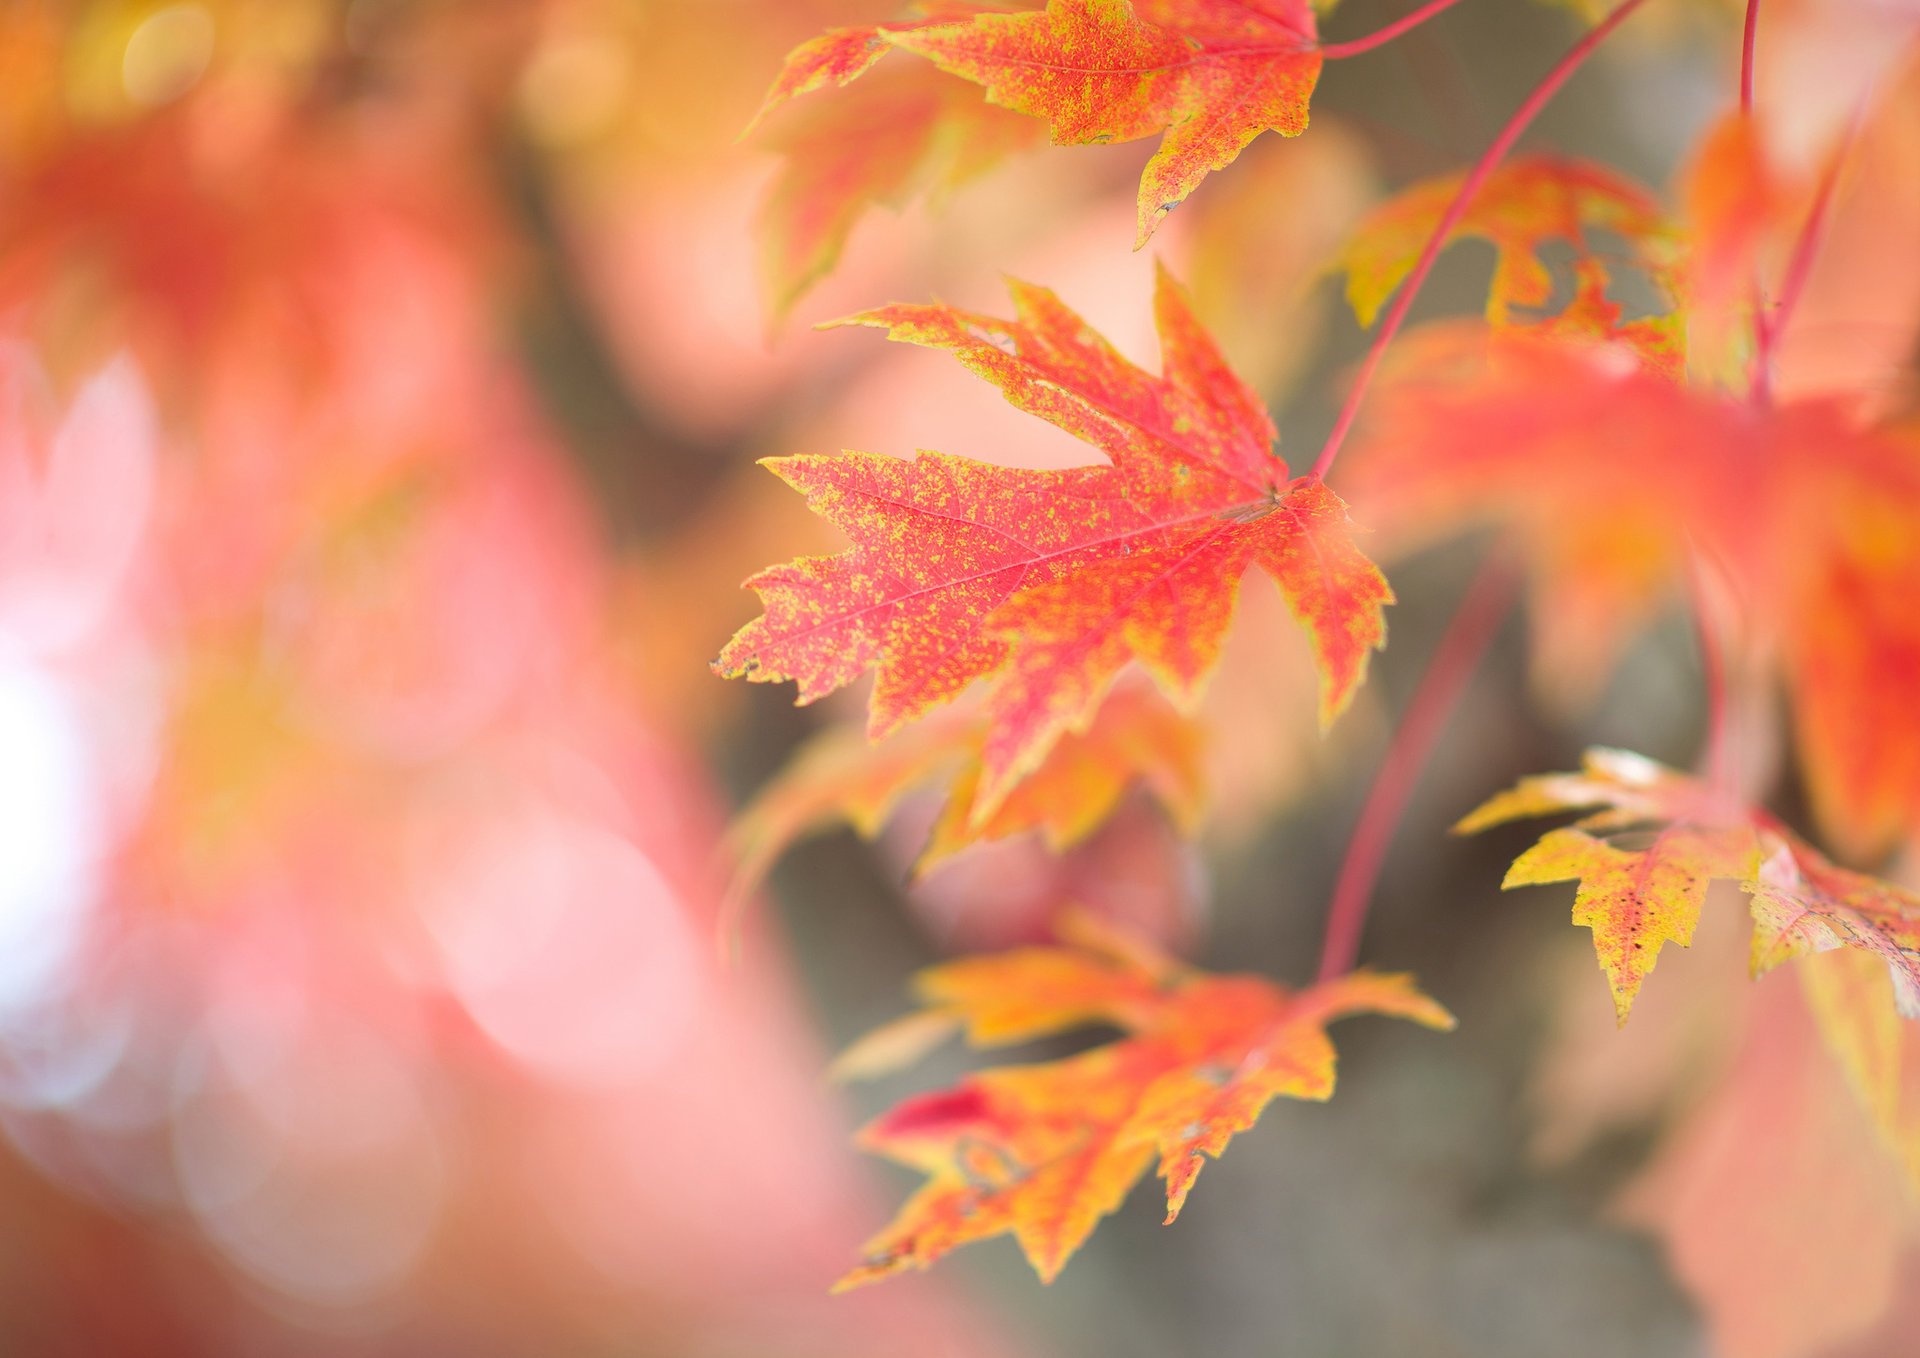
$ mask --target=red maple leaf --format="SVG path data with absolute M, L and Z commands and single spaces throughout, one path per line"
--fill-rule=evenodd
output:
M 855 541 L 850 552 L 773 567 L 750 580 L 767 611 L 732 638 L 715 665 L 720 674 L 763 681 L 795 679 L 804 704 L 875 670 L 869 733 L 878 739 L 983 679 L 991 682 L 975 818 L 985 819 L 1066 730 L 1084 730 L 1110 684 L 1136 660 L 1178 699 L 1191 703 L 1217 660 L 1244 572 L 1256 563 L 1274 579 L 1313 641 L 1322 671 L 1321 716 L 1328 722 L 1347 704 L 1384 632 L 1387 582 L 1354 542 L 1344 503 L 1316 477 L 1292 479 L 1271 446 L 1277 434 L 1257 398 L 1230 370 L 1171 279 L 1162 273 L 1156 299 L 1164 372 L 1156 377 L 1128 362 L 1046 289 L 1013 283 L 1016 318 L 1010 322 L 941 305 L 887 307 L 853 319 L 903 341 L 949 350 L 1014 404 L 1084 439 L 1109 457 L 1109 465 L 1053 470 L 1008 469 L 928 451 L 909 461 L 864 453 L 772 459 L 769 466 Z
M 1229 165 L 1253 139 L 1269 129 L 1291 137 L 1306 130 L 1310 100 L 1322 63 L 1313 8 L 1306 0 L 1048 0 L 1044 8 L 1008 12 L 1004 5 L 945 4 L 927 19 L 831 31 L 795 49 L 770 91 L 760 116 L 797 94 L 850 84 L 894 48 L 926 57 L 942 69 L 984 87 L 991 103 L 1046 120 L 1055 144 L 1118 142 L 1160 135 L 1163 141 L 1141 178 L 1138 213 L 1139 242 L 1211 172 Z

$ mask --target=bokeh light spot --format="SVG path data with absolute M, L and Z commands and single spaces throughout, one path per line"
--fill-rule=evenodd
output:
M 207 70 L 214 52 L 215 24 L 206 8 L 197 4 L 176 4 L 160 9 L 143 21 L 129 37 L 122 61 L 122 84 L 128 98 L 140 106 L 155 107 L 174 101 L 194 87 Z

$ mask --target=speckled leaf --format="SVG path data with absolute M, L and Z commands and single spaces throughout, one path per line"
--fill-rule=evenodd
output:
M 766 609 L 728 644 L 715 666 L 724 675 L 797 682 L 803 704 L 874 670 L 870 733 L 878 739 L 986 678 L 989 725 L 974 816 L 988 818 L 1065 732 L 1085 729 L 1116 676 L 1137 661 L 1178 701 L 1192 703 L 1218 658 L 1243 573 L 1256 564 L 1274 579 L 1313 642 L 1321 668 L 1321 720 L 1331 722 L 1363 679 L 1370 652 L 1383 642 L 1387 583 L 1357 545 L 1343 502 L 1314 477 L 1292 479 L 1272 448 L 1275 432 L 1256 397 L 1232 374 L 1171 280 L 1162 274 L 1156 300 L 1165 372 L 1155 377 L 1128 362 L 1046 289 L 1013 283 L 1016 317 L 1010 322 L 941 305 L 887 307 L 854 319 L 898 340 L 949 351 L 1016 405 L 1086 440 L 1109 464 L 1060 470 L 1009 469 L 926 451 L 911 461 L 860 453 L 776 459 L 769 465 L 855 542 L 848 553 L 779 565 L 749 580 Z
M 1066 946 L 1025 949 L 947 964 L 922 975 L 919 988 L 928 1005 L 909 1032 L 913 1042 L 880 1044 L 897 1051 L 947 1024 L 964 1027 L 977 1046 L 1017 1042 L 1097 1021 L 1121 1028 L 1124 1037 L 1065 1060 L 982 1071 L 953 1089 L 910 1099 L 862 1130 L 862 1146 L 926 1173 L 927 1182 L 867 1249 L 867 1260 L 838 1284 L 843 1289 L 929 1265 L 958 1245 L 1011 1233 L 1043 1280 L 1048 1281 L 1156 1161 L 1167 1184 L 1169 1223 L 1177 1216 L 1207 1155 L 1215 1156 L 1277 1096 L 1324 1099 L 1333 1091 L 1335 1055 L 1325 1025 L 1348 1014 L 1379 1012 L 1446 1030 L 1453 1018 L 1404 977 L 1354 973 L 1296 993 L 1253 976 L 1214 976 L 1179 965 L 1134 939 L 1070 914 Z
M 1456 825 L 1458 833 L 1472 833 L 1506 821 L 1578 810 L 1588 812 L 1571 827 L 1551 831 L 1513 863 L 1502 885 L 1509 887 L 1577 880 L 1574 923 L 1592 928 L 1596 951 L 1613 991 L 1617 1015 L 1622 1024 L 1663 943 L 1689 945 L 1711 881 L 1735 881 L 1749 896 L 1754 925 L 1751 967 L 1756 976 L 1791 958 L 1848 946 L 1886 964 L 1900 1013 L 1920 1018 L 1920 897 L 1888 883 L 1838 867 L 1763 811 L 1740 806 L 1699 782 L 1627 751 L 1590 750 L 1580 772 L 1532 777 L 1491 799 Z
M 1055 143 L 1077 144 L 1163 137 L 1141 178 L 1137 238 L 1143 244 L 1162 218 L 1188 196 L 1209 173 L 1230 164 L 1251 141 L 1269 129 L 1290 137 L 1306 130 L 1309 104 L 1321 65 L 1313 7 L 1305 0 L 1049 0 L 1043 8 L 1006 12 L 1006 6 L 954 5 L 942 17 L 831 32 L 794 50 L 768 97 L 767 109 L 807 91 L 848 84 L 894 48 L 924 56 L 942 69 L 983 87 L 992 103 L 1046 121 Z

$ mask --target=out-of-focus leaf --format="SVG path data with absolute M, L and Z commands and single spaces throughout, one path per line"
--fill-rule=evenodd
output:
M 1915 1209 L 1891 1166 L 1885 1163 L 1815 1034 L 1794 985 L 1756 987 L 1744 1041 L 1729 1070 L 1705 1091 L 1690 1087 L 1684 1112 L 1647 1171 L 1622 1196 L 1617 1213 L 1657 1237 L 1673 1272 L 1699 1306 L 1713 1352 L 1731 1358 L 1798 1358 L 1852 1351 L 1842 1341 L 1871 1325 L 1895 1297 L 1901 1258 L 1910 1254 Z M 1898 1353 L 1901 1342 L 1858 1352 Z
M 1798 970 L 1810 1011 L 1822 1036 L 1840 1064 L 1851 1087 L 1885 1145 L 1916 1191 L 1920 1191 L 1920 1044 L 1912 1027 L 1901 1021 L 1889 993 L 1887 973 L 1870 954 L 1854 950 L 1839 950 L 1808 961 Z
M 965 709 L 940 713 L 873 743 L 859 727 L 836 727 L 813 740 L 744 810 L 731 831 L 738 864 L 732 895 L 749 892 L 793 841 L 842 819 L 868 838 L 875 836 L 902 798 L 917 787 L 944 780 L 947 801 L 914 870 L 917 875 L 977 842 L 1036 830 L 1055 853 L 1077 844 L 1106 820 L 1125 792 L 1137 782 L 1151 790 L 1184 832 L 1196 829 L 1203 802 L 1200 731 L 1147 685 L 1123 685 L 1107 696 L 1086 732 L 1063 735 L 1037 767 L 984 819 L 975 816 L 982 750 L 991 732 L 982 717 Z
M 759 219 L 766 283 L 775 317 L 784 316 L 805 291 L 834 268 L 857 221 L 874 205 L 899 209 L 920 193 L 938 194 L 956 188 L 1000 158 L 1037 140 L 1039 128 L 1030 120 L 988 103 L 975 88 L 926 68 L 884 72 L 835 99 L 811 103 L 782 118 L 762 139 L 784 159 Z
M 1655 352 L 1678 346 L 1677 317 L 1621 324 L 1619 309 L 1605 297 L 1613 276 L 1609 253 L 1589 233 L 1604 231 L 1619 239 L 1632 263 L 1673 297 L 1679 239 L 1653 195 L 1607 167 L 1569 158 L 1536 155 L 1513 159 L 1495 170 L 1473 198 L 1448 241 L 1470 236 L 1492 243 L 1497 256 L 1486 305 L 1487 320 L 1498 326 L 1536 319 L 1554 301 L 1554 279 L 1542 247 L 1557 242 L 1574 250 L 1575 297 L 1561 316 L 1604 337 L 1623 337 Z M 1405 188 L 1361 221 L 1337 259 L 1336 267 L 1346 275 L 1346 296 L 1362 326 L 1369 326 L 1410 271 L 1460 189 L 1465 174 L 1450 174 Z
M 1516 534 L 1533 573 L 1536 673 L 1549 691 L 1578 699 L 1593 695 L 1631 634 L 1704 563 L 1750 605 L 1744 644 L 1779 666 L 1790 689 L 1800 752 L 1823 831 L 1849 855 L 1870 855 L 1920 826 L 1920 712 L 1910 700 L 1920 678 L 1920 555 L 1920 440 L 1913 425 L 1863 426 L 1843 403 L 1813 400 L 1760 406 L 1655 376 L 1612 347 L 1553 342 L 1532 334 L 1468 335 L 1450 326 L 1409 343 L 1378 392 L 1367 435 L 1343 483 L 1390 546 L 1401 550 L 1473 527 L 1498 526 Z

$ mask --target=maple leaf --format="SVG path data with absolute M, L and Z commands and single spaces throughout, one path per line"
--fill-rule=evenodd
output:
M 1312 641 L 1321 670 L 1321 721 L 1331 722 L 1364 677 L 1369 652 L 1383 643 L 1387 582 L 1355 543 L 1343 501 L 1313 476 L 1292 480 L 1271 447 L 1276 433 L 1258 399 L 1231 371 L 1164 270 L 1155 293 L 1164 373 L 1156 377 L 1128 362 L 1046 289 L 1013 282 L 1016 317 L 1009 322 L 940 305 L 890 306 L 852 319 L 902 341 L 947 350 L 1016 405 L 1082 438 L 1107 456 L 1109 464 L 1058 470 L 1009 469 L 926 451 L 911 461 L 860 453 L 773 459 L 767 464 L 855 542 L 850 552 L 777 566 L 750 579 L 766 610 L 731 639 L 714 666 L 723 676 L 797 681 L 802 704 L 876 670 L 869 733 L 879 739 L 982 679 L 990 680 L 975 819 L 984 821 L 1067 730 L 1084 730 L 1115 676 L 1136 660 L 1181 703 L 1193 703 L 1219 655 L 1242 575 L 1256 563 L 1274 579 Z
M 1778 135 L 1769 137 L 1769 119 L 1736 107 L 1725 112 L 1699 136 L 1678 181 L 1677 194 L 1686 222 L 1686 286 L 1693 371 L 1732 386 L 1742 385 L 1756 356 L 1756 327 L 1772 322 L 1774 306 L 1756 280 L 1775 275 L 1794 238 L 1815 207 L 1818 176 L 1794 165 L 1805 153 L 1783 154 Z M 1829 155 L 1841 157 L 1851 148 L 1845 135 Z
M 831 32 L 794 50 L 769 94 L 766 109 L 807 91 L 849 84 L 894 48 L 924 56 L 940 68 L 984 87 L 990 102 L 1046 121 L 1056 145 L 1163 138 L 1140 179 L 1138 243 L 1211 172 L 1229 164 L 1265 130 L 1295 136 L 1307 127 L 1309 102 L 1322 64 L 1313 9 L 1305 0 L 1049 0 L 1043 9 L 1008 12 L 1004 6 L 954 5 L 927 19 Z
M 957 21 L 966 22 L 982 14 L 1021 9 L 1020 0 L 927 0 L 919 6 L 925 17 L 910 20 L 835 28 L 802 43 L 790 51 L 745 133 L 752 134 L 782 105 L 799 95 L 846 86 L 865 74 L 889 52 L 895 40 L 916 30 L 937 27 Z
M 1847 1096 L 1793 986 L 1761 989 L 1742 1013 L 1737 1047 L 1703 1068 L 1694 1066 L 1677 1105 L 1662 1111 L 1660 1145 L 1613 1206 L 1620 1218 L 1656 1236 L 1675 1276 L 1699 1309 L 1713 1354 L 1802 1358 L 1839 1352 L 1896 1353 L 1906 1347 L 1906 1329 L 1884 1329 L 1887 1342 L 1859 1345 L 1860 1330 L 1882 1314 L 1901 1285 L 1898 1263 L 1910 1250 L 1913 1208 Z M 1883 972 L 1877 1007 L 1886 1015 Z M 1801 968 L 1807 980 L 1822 967 Z
M 1884 881 L 1834 865 L 1806 847 L 1788 839 L 1774 846 L 1757 873 L 1741 885 L 1750 893 L 1755 927 L 1751 966 L 1756 975 L 1794 958 L 1848 947 L 1882 961 L 1892 982 L 1896 1009 L 1907 1018 L 1920 1018 L 1920 896 Z
M 913 868 L 916 876 L 971 845 L 1036 829 L 1056 854 L 1078 844 L 1107 819 L 1128 789 L 1138 782 L 1152 792 L 1185 834 L 1196 828 L 1204 800 L 1199 729 L 1148 686 L 1129 683 L 1108 694 L 1085 733 L 1067 733 L 988 816 L 977 816 L 977 789 L 988 726 L 982 715 L 962 708 L 940 713 L 873 743 L 859 727 L 834 727 L 808 744 L 741 814 L 729 835 L 738 866 L 729 894 L 736 901 L 753 888 L 790 844 L 813 830 L 843 819 L 868 839 L 876 835 L 906 794 L 923 784 L 945 779 L 947 802 Z
M 1609 350 L 1518 332 L 1469 336 L 1449 327 L 1413 338 L 1377 391 L 1364 443 L 1346 474 L 1370 522 L 1395 549 L 1406 550 L 1472 527 L 1495 526 L 1514 535 L 1534 575 L 1535 671 L 1549 690 L 1585 698 L 1609 671 L 1628 637 L 1706 561 L 1742 600 L 1752 601 L 1750 644 L 1784 672 L 1800 754 L 1822 831 L 1849 855 L 1871 856 L 1920 826 L 1920 726 L 1910 699 L 1920 676 L 1920 535 L 1920 429 L 1862 426 L 1847 406 L 1831 401 L 1785 402 L 1763 408 L 1660 378 Z
M 1755 924 L 1750 967 L 1755 977 L 1792 958 L 1846 946 L 1879 958 L 1893 979 L 1899 1012 L 1920 1018 L 1920 898 L 1894 885 L 1840 868 L 1763 812 L 1732 805 L 1705 785 L 1630 752 L 1601 748 L 1587 751 L 1581 772 L 1530 777 L 1482 805 L 1455 826 L 1455 833 L 1471 833 L 1515 819 L 1587 809 L 1572 827 L 1552 830 L 1511 865 L 1503 888 L 1577 880 L 1574 923 L 1590 928 L 1622 1024 L 1665 942 L 1689 945 L 1712 881 L 1734 881 L 1748 894 Z
M 1915 1188 L 1920 1190 L 1920 1040 L 1889 1002 L 1888 974 L 1869 953 L 1843 949 L 1823 955 L 1798 968 L 1802 986 L 1817 1028 L 1881 1139 Z
M 1002 155 L 1033 142 L 1038 130 L 1033 121 L 987 103 L 976 89 L 930 69 L 884 73 L 838 99 L 807 106 L 768 131 L 762 142 L 785 158 L 759 216 L 763 271 L 775 318 L 783 317 L 809 287 L 832 271 L 860 217 L 875 204 L 900 209 L 920 193 L 944 193 L 970 180 Z
M 1621 340 L 1642 351 L 1656 368 L 1677 376 L 1682 360 L 1683 327 L 1677 311 L 1624 323 L 1621 307 L 1607 298 L 1614 270 L 1589 233 L 1603 231 L 1625 243 L 1630 261 L 1669 299 L 1678 296 L 1679 237 L 1650 193 L 1604 166 L 1572 158 L 1536 155 L 1517 158 L 1497 168 L 1475 195 L 1448 241 L 1472 236 L 1492 244 L 1497 254 L 1485 309 L 1488 321 L 1498 327 L 1533 321 L 1565 333 Z M 1455 173 L 1423 181 L 1400 191 L 1361 220 L 1334 264 L 1346 276 L 1346 297 L 1362 327 L 1369 327 L 1409 273 L 1459 191 L 1466 175 Z M 1542 249 L 1553 242 L 1573 248 L 1573 296 L 1558 313 L 1543 315 L 1555 297 L 1554 277 Z
M 1403 976 L 1358 972 L 1295 992 L 1254 976 L 1210 975 L 1176 964 L 1141 941 L 1081 914 L 1068 914 L 1061 927 L 1066 946 L 1033 947 L 936 966 L 916 980 L 925 1009 L 869 1039 L 852 1063 L 862 1074 L 919 1053 L 937 1036 L 961 1027 L 975 1046 L 1005 1045 L 1100 1022 L 1120 1028 L 1126 1036 L 1065 1060 L 981 1071 L 949 1091 L 912 1098 L 862 1129 L 860 1145 L 927 1173 L 928 1181 L 867 1247 L 867 1260 L 838 1283 L 841 1290 L 930 1264 L 959 1245 L 1011 1233 L 1043 1281 L 1049 1281 L 1154 1163 L 1167 1186 L 1167 1223 L 1177 1218 L 1201 1168 L 1276 1097 L 1325 1100 L 1333 1090 L 1335 1055 L 1325 1026 L 1352 1013 L 1379 1013 L 1449 1030 L 1454 1019 Z

